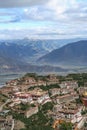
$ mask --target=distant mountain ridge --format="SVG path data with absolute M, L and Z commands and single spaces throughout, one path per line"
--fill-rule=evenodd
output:
M 87 64 L 86 55 L 86 50 L 87 46 L 84 45 L 84 43 L 87 43 L 87 41 L 80 41 L 75 43 L 71 42 L 73 43 L 67 45 L 67 44 L 69 41 L 73 41 L 76 39 L 70 39 L 63 41 L 65 40 L 32 40 L 28 39 L 24 38 L 26 39 L 8 40 L 4 40 L 0 41 L 0 72 L 8 72 L 12 71 L 13 72 L 23 71 L 38 72 L 53 72 L 68 71 L 68 69 L 64 69 L 64 68 L 58 66 L 63 65 L 76 65 L 78 60 L 78 65 L 85 65 Z M 83 52 L 82 50 L 84 50 L 84 54 Z M 78 47 L 77 45 L 78 42 Z M 62 46 L 61 44 L 62 42 Z M 80 44 L 81 42 L 81 46 Z M 83 46 L 82 44 L 83 42 Z
M 62 47 L 58 49 L 54 50 L 48 54 L 45 55 L 38 59 L 38 62 L 46 64 L 50 64 L 61 65 L 77 65 L 75 66 L 83 65 L 81 66 L 87 65 L 87 40 L 80 40 L 82 41 L 74 42 L 73 44 L 73 42 Z
M 40 57 L 48 53 L 55 48 L 59 47 L 59 45 L 56 40 L 31 40 L 24 38 L 26 39 L 10 40 L 4 40 L 0 41 L 0 72 L 11 71 L 26 71 L 31 70 L 29 71 L 33 70 L 32 71 L 34 70 L 39 71 L 43 71 L 48 69 L 48 71 L 50 70 L 54 71 L 55 69 L 60 70 L 62 69 L 60 68 L 59 68 L 43 66 L 42 67 L 36 64 L 35 66 L 35 62 L 39 57 Z M 34 65 L 32 65 L 33 63 Z
M 7 61 L 6 59 L 10 60 L 11 62 L 11 58 L 13 62 L 13 59 L 16 60 L 15 63 L 18 59 L 19 60 L 29 63 L 32 62 L 34 62 L 40 57 L 48 53 L 53 49 L 58 47 L 59 45 L 56 44 L 58 43 L 54 43 L 56 41 L 52 41 L 54 42 L 52 43 L 51 44 L 49 40 L 35 40 L 23 39 L 19 40 L 20 39 L 16 40 L 12 40 L 2 41 L 0 43 L 0 56 L 1 60 L 2 58 L 4 59 L 0 61 Z M 54 45 L 54 46 L 53 48 L 53 43 Z
M 15 60 L 15 63 L 17 60 L 21 60 L 21 61 L 29 63 L 34 62 L 40 57 L 50 52 L 55 49 L 59 48 L 64 45 L 67 44 L 68 41 L 69 43 L 70 39 L 66 40 L 32 40 L 25 38 L 24 39 L 10 40 L 4 40 L 0 41 L 0 56 L 1 60 L 2 58 L 4 59 L 0 61 L 4 61 L 3 62 L 8 60 L 9 62 L 9 59 L 13 61 Z M 72 40 L 74 40 L 73 38 Z

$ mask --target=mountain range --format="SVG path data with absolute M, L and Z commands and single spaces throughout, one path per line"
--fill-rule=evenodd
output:
M 86 66 L 87 64 L 87 40 L 82 40 L 77 42 L 76 42 L 65 45 L 62 47 L 52 51 L 52 52 L 49 53 L 44 56 L 43 56 L 37 60 L 41 63 L 48 64 L 60 65 L 65 66 L 73 66 L 71 65 L 76 66 Z
M 10 40 L 1 40 L 0 43 L 0 72 L 6 71 L 10 72 L 8 71 L 29 71 L 27 70 L 32 71 L 30 70 L 35 71 L 42 71 L 46 70 L 47 72 L 47 68 L 49 68 L 48 71 L 50 71 L 50 67 L 53 72 L 56 68 L 57 69 L 59 70 L 59 68 L 57 68 L 49 66 L 49 67 L 47 66 L 42 66 L 42 67 L 36 64 L 36 60 L 40 57 L 46 54 L 47 54 L 53 50 L 60 47 L 61 45 L 58 41 L 59 40 L 32 40 L 25 38 L 24 39 Z M 62 45 L 65 44 L 69 41 L 64 42 L 64 40 L 60 40 L 62 43 Z M 60 69 L 61 71 L 61 68 Z
M 10 40 L 1 40 L 0 43 L 0 72 L 11 72 L 9 71 L 16 72 L 24 71 L 35 72 L 57 72 L 64 71 L 64 72 L 68 71 L 68 69 L 64 69 L 65 65 L 68 66 L 80 66 L 87 65 L 87 50 L 86 52 L 87 44 L 87 40 L 83 41 L 83 40 L 76 42 L 74 42 L 78 40 L 77 39 L 53 40 L 33 40 L 25 38 L 24 39 Z M 61 67 L 62 65 L 63 67 L 63 68 Z

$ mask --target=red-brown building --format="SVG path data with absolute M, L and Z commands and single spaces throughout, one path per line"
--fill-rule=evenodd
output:
M 84 105 L 85 105 L 86 108 L 87 106 L 87 93 L 86 91 L 83 95 L 83 96 L 82 100 Z

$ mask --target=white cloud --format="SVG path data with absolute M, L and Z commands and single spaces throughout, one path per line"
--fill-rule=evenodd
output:
M 12 28 L 12 30 L 9 30 L 7 34 L 4 32 L 6 36 L 8 33 L 10 37 L 17 37 L 15 38 L 26 36 L 31 37 L 35 37 L 44 38 L 42 37 L 49 38 L 47 37 L 54 38 L 60 38 L 82 36 L 82 37 L 87 35 L 87 30 L 86 32 L 87 25 L 86 20 L 87 22 L 87 5 L 86 0 L 78 0 L 80 1 L 74 0 L 26 0 L 26 2 L 22 0 L 12 1 L 14 0 L 0 0 L 0 7 L 6 7 L 6 8 L 5 11 L 1 11 L 0 16 L 0 22 L 11 23 Z M 22 7 L 23 5 L 23 8 L 12 8 L 10 9 L 8 8 L 7 7 Z M 13 29 L 14 28 L 16 27 L 16 24 L 19 29 Z M 11 26 L 6 26 L 4 27 L 8 28 Z M 14 23 L 15 21 L 15 27 L 14 25 L 13 21 Z M 2 34 L 4 35 L 3 32 Z M 42 4 L 43 3 L 45 4 Z M 25 6 L 27 7 L 24 7 Z M 12 33 L 13 32 L 15 33 Z
M 36 5 L 43 4 L 48 1 L 46 0 L 0 0 L 0 8 L 8 8 L 17 7 L 21 7 L 28 6 L 26 7 Z
M 42 5 L 38 6 L 34 6 L 29 8 L 25 8 L 24 11 L 24 16 L 26 19 L 39 20 L 45 20 L 56 21 L 61 22 L 78 21 L 78 19 L 80 20 L 84 18 L 86 16 L 87 12 L 86 4 L 82 4 L 85 2 L 79 2 L 76 0 L 50 0 L 44 4 L 46 5 L 44 6 Z
M 84 1 L 82 2 L 83 1 L 80 2 L 76 0 L 25 0 L 27 1 L 23 0 L 13 0 L 15 1 L 11 0 L 0 0 L 0 6 L 3 7 L 6 5 L 6 7 L 14 7 L 21 6 L 19 7 L 27 5 L 27 7 L 22 11 L 21 7 L 19 10 L 21 11 L 18 11 L 18 9 L 10 9 L 10 11 L 14 10 L 14 12 L 16 15 L 17 20 L 21 21 L 26 20 L 37 20 L 41 21 L 39 20 L 48 21 L 56 21 L 62 23 L 60 22 L 64 23 L 76 21 L 76 22 L 79 21 L 84 21 L 84 19 L 87 19 L 87 5 L 83 3 L 85 2 Z M 15 21 L 13 17 L 13 22 L 16 21 L 16 19 Z M 44 3 L 46 4 L 41 4 Z M 0 15 L 1 17 L 1 13 Z

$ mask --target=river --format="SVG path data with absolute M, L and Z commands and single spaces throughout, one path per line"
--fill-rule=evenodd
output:
M 13 74 L 0 74 L 0 88 L 4 86 L 6 82 L 11 80 L 14 79 L 22 77 L 24 74 L 20 73 L 22 74 L 17 74 L 11 73 Z

